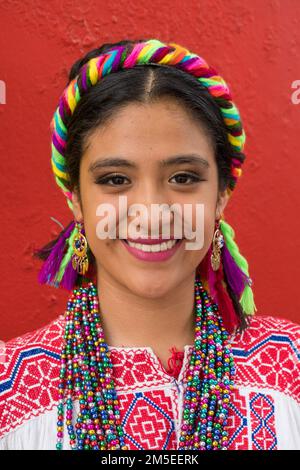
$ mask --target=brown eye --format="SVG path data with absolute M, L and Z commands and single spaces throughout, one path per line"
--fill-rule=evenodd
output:
M 120 186 L 124 185 L 124 182 L 125 180 L 130 181 L 125 176 L 116 174 L 117 175 L 107 175 L 103 177 L 98 178 L 95 182 L 100 185 L 116 186 Z M 113 181 L 112 182 L 112 183 L 109 182 Z
M 178 173 L 178 174 L 173 176 L 171 179 L 176 179 L 175 183 L 185 185 L 194 183 L 202 181 L 205 181 L 199 177 L 199 175 L 188 173 Z

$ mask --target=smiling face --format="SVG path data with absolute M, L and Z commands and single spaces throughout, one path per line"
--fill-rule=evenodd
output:
M 207 252 L 212 241 L 216 218 L 220 217 L 228 201 L 227 193 L 218 193 L 218 171 L 212 144 L 203 127 L 193 119 L 177 101 L 165 98 L 150 104 L 142 104 L 132 103 L 116 113 L 113 119 L 90 134 L 80 165 L 80 199 L 75 189 L 73 193 L 73 209 L 75 219 L 83 221 L 88 244 L 95 257 L 97 266 L 97 276 L 106 276 L 142 297 L 154 298 L 166 295 L 188 278 L 194 276 L 197 267 Z M 151 215 L 150 208 L 152 204 L 181 205 L 183 214 L 184 203 L 192 206 L 191 229 L 196 230 L 196 203 L 204 204 L 204 243 L 201 249 L 185 250 L 186 243 L 192 240 L 184 239 L 172 247 L 173 242 L 154 248 L 149 254 L 149 246 L 134 246 L 122 241 L 119 232 L 119 196 L 126 196 L 127 209 L 133 204 L 142 204 L 149 209 L 147 222 L 149 230 L 144 234 L 151 238 Z M 115 206 L 116 220 L 116 239 L 99 239 L 96 229 L 101 217 L 96 215 L 97 207 L 103 203 Z M 171 239 L 174 234 L 174 213 L 171 211 L 170 226 Z M 127 215 L 128 227 L 136 216 Z M 131 238 L 127 231 L 125 238 Z M 185 233 L 182 224 L 183 238 Z

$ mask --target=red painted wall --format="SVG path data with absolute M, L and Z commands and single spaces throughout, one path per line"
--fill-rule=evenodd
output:
M 227 220 L 233 225 L 240 249 L 249 262 L 258 313 L 286 317 L 300 324 L 299 285 L 299 216 L 300 210 L 299 187 L 300 106 L 292 103 L 292 83 L 300 78 L 300 2 L 296 0 L 231 0 L 227 3 L 222 0 L 124 1 L 51 1 L 7 0 L 0 3 L 0 79 L 6 83 L 6 104 L 0 104 L 1 203 L 0 256 L 1 276 L 0 317 L 0 338 L 5 340 L 43 325 L 64 311 L 69 292 L 46 286 L 40 286 L 37 281 L 39 262 L 31 259 L 31 249 L 47 242 L 59 232 L 59 226 L 49 218 L 54 217 L 64 225 L 71 221 L 71 213 L 62 194 L 55 184 L 50 165 L 50 136 L 49 123 L 65 84 L 69 68 L 79 55 L 95 46 L 124 38 L 156 37 L 162 40 L 179 42 L 200 54 L 223 75 L 232 90 L 234 99 L 240 109 L 247 135 L 244 171 L 226 211 Z

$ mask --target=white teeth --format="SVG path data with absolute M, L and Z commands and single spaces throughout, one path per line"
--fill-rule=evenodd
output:
M 166 242 L 163 242 L 159 244 L 145 244 L 135 243 L 128 240 L 127 239 L 127 244 L 128 242 L 129 246 L 134 247 L 145 252 L 156 252 L 165 251 L 169 249 L 173 248 L 176 243 L 176 240 L 170 240 Z

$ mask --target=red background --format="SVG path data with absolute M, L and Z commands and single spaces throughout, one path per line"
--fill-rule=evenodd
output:
M 40 327 L 63 312 L 69 292 L 38 284 L 37 275 L 40 263 L 31 259 L 32 248 L 43 245 L 61 230 L 50 217 L 57 218 L 64 226 L 71 220 L 72 214 L 54 180 L 50 164 L 50 121 L 66 82 L 69 68 L 82 53 L 105 42 L 146 37 L 181 43 L 206 59 L 227 81 L 242 117 L 247 135 L 245 151 L 247 156 L 242 175 L 225 213 L 227 220 L 234 228 L 241 253 L 248 259 L 258 313 L 288 318 L 299 323 L 299 221 L 300 205 L 298 187 L 299 183 L 300 105 L 291 104 L 292 82 L 300 78 L 300 2 L 296 0 L 233 0 L 229 2 L 206 0 L 139 1 L 121 0 L 117 2 L 91 1 L 0 1 L 0 79 L 6 82 L 6 104 L 0 105 L 1 199 L 0 261 L 1 271 L 0 339 L 5 340 Z

